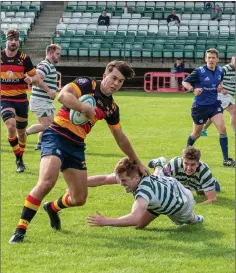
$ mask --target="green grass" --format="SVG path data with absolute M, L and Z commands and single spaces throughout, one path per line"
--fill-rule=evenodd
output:
M 86 206 L 68 209 L 61 212 L 62 226 L 62 232 L 55 232 L 50 228 L 48 218 L 41 207 L 29 227 L 27 235 L 23 244 L 17 245 L 9 245 L 8 241 L 12 234 L 18 221 L 25 198 L 37 181 L 39 168 L 39 152 L 34 150 L 37 136 L 29 136 L 28 141 L 25 162 L 29 168 L 22 174 L 16 174 L 15 169 L 14 157 L 7 142 L 6 129 L 2 123 L 2 212 L 1 216 L 2 236 L 1 240 L 2 254 L 2 273 L 9 273 L 52 273 L 97 273 L 101 272 L 112 273 L 208 273 L 234 273 L 234 168 L 222 168 L 222 156 L 218 141 L 218 134 L 214 126 L 210 127 L 208 131 L 208 137 L 201 137 L 195 145 L 202 150 L 202 160 L 208 163 L 215 177 L 219 180 L 222 191 L 217 194 L 218 202 L 208 205 L 196 204 L 195 212 L 205 216 L 205 221 L 202 225 L 175 227 L 166 216 L 161 216 L 150 224 L 145 230 L 136 230 L 132 227 L 126 228 L 116 228 L 112 227 L 94 228 L 87 226 L 86 217 L 98 210 L 108 216 L 116 217 L 129 213 L 133 200 L 132 195 L 126 194 L 123 188 L 118 185 L 90 188 Z M 193 99 L 192 94 L 160 94 L 140 92 L 121 92 L 114 96 L 116 101 L 120 107 L 122 126 L 137 153 L 146 165 L 151 158 L 163 156 L 169 159 L 180 154 L 185 145 L 192 126 L 190 110 Z M 87 139 L 87 163 L 89 175 L 110 173 L 119 159 L 124 156 L 117 146 L 107 127 L 105 122 L 98 122 Z M 62 195 L 66 187 L 61 175 L 56 186 L 44 200 L 51 201 Z M 230 155 L 234 158 L 234 138 L 232 130 L 229 124 L 229 116 L 226 112 L 225 117 L 228 130 Z M 35 122 L 34 116 L 30 113 L 30 125 Z

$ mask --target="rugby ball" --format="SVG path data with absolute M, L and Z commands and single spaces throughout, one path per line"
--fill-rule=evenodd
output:
M 70 111 L 70 120 L 73 124 L 77 125 L 81 125 L 85 124 L 88 120 L 88 119 L 85 115 L 85 114 L 72 109 Z M 83 103 L 88 104 L 92 107 L 94 107 L 96 106 L 96 102 L 93 96 L 87 94 L 80 97 L 79 100 Z

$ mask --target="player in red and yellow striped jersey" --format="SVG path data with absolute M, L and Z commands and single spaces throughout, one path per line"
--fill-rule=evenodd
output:
M 26 143 L 26 135 L 25 133 L 28 122 L 28 101 L 26 91 L 27 93 L 29 83 L 33 83 L 43 88 L 46 92 L 50 92 L 50 90 L 38 76 L 29 56 L 19 51 L 19 31 L 14 29 L 9 29 L 6 34 L 6 48 L 1 51 L 1 115 L 8 131 L 8 140 L 16 157 L 17 172 L 24 172 L 25 168 L 23 161 L 23 155 Z
M 105 119 L 109 128 L 119 147 L 128 157 L 133 159 L 137 164 L 140 171 L 143 175 L 147 175 L 148 171 L 147 167 L 143 165 L 133 149 L 127 137 L 122 130 L 120 122 L 119 108 L 114 101 L 112 95 L 121 88 L 125 79 L 134 77 L 134 72 L 124 61 L 113 61 L 107 65 L 102 81 L 100 83 L 89 78 L 78 78 L 73 82 L 66 85 L 59 94 L 58 99 L 63 106 L 49 128 L 44 131 L 42 139 L 40 170 L 39 180 L 26 199 L 25 205 L 22 212 L 20 220 L 15 232 L 8 243 L 16 243 L 23 242 L 27 227 L 29 223 L 34 217 L 41 202 L 45 196 L 49 193 L 56 183 L 60 170 L 61 170 L 68 187 L 69 191 L 53 202 L 44 203 L 44 208 L 48 214 L 51 222 L 51 226 L 57 230 L 61 229 L 60 219 L 58 215 L 58 211 L 69 207 L 85 205 L 87 195 L 87 171 L 85 159 L 85 145 L 84 141 L 87 135 L 98 120 Z M 69 119 L 69 113 L 70 109 L 82 112 L 89 118 L 88 122 L 84 125 L 73 125 Z M 80 102 L 78 98 L 85 94 L 91 94 L 96 99 L 96 108 Z M 29 206 L 28 202 L 31 202 Z

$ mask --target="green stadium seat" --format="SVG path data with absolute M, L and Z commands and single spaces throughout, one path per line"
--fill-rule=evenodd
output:
M 184 50 L 184 58 L 189 59 L 195 60 L 194 59 L 195 46 L 193 45 L 185 45 Z
M 163 52 L 162 54 L 163 50 L 163 45 L 161 44 L 154 44 L 152 50 L 152 54 L 153 58 L 162 58 L 163 56 Z
M 99 43 L 94 43 L 90 45 L 89 50 L 89 56 L 92 57 L 99 57 L 99 55 L 101 44 Z
M 121 54 L 120 52 L 121 52 L 123 46 L 122 43 L 119 43 L 113 42 L 112 46 L 110 50 L 110 56 L 112 57 L 116 57 L 120 58 Z
M 184 45 L 175 45 L 173 53 L 173 57 L 176 58 L 183 58 L 184 56 Z
M 165 45 L 165 47 L 163 49 L 163 58 L 173 58 L 174 45 Z
M 142 48 L 143 44 L 141 43 L 135 43 L 132 45 L 131 52 L 131 56 L 133 61 L 133 58 L 141 58 L 142 54 Z
M 142 57 L 145 58 L 152 58 L 152 54 L 153 44 L 151 43 L 147 44 L 144 44 L 142 48 Z
M 195 52 L 195 57 L 194 55 L 195 59 L 195 63 L 197 59 L 202 59 L 204 58 L 205 50 L 205 45 L 196 45 Z
M 78 52 L 78 56 L 81 57 L 88 57 L 89 55 L 89 50 L 90 44 L 88 43 L 82 43 L 79 45 Z
M 100 51 L 100 57 L 110 57 L 110 48 L 113 46 L 110 44 L 101 44 Z

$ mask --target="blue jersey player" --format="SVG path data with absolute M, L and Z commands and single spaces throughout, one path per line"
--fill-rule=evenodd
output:
M 222 83 L 224 73 L 221 67 L 217 66 L 217 62 L 219 61 L 218 55 L 218 51 L 215 49 L 208 49 L 205 54 L 205 60 L 207 64 L 195 69 L 183 82 L 183 85 L 188 91 L 193 92 L 195 96 L 191 111 L 193 122 L 193 128 L 192 132 L 187 141 L 187 146 L 192 146 L 199 137 L 200 137 L 202 129 L 207 120 L 210 119 L 217 129 L 219 133 L 219 140 L 223 155 L 224 160 L 223 161 L 223 166 L 235 166 L 235 161 L 231 158 L 228 157 L 228 139 L 225 125 L 223 115 L 223 109 L 221 105 L 221 101 L 217 100 L 218 92 L 224 92 L 224 91 L 221 85 Z

